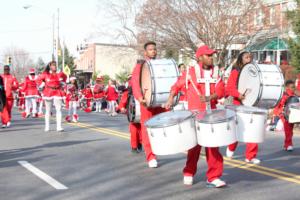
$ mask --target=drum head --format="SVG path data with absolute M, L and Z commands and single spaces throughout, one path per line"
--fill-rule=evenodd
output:
M 147 106 L 149 106 L 151 104 L 152 90 L 152 86 L 151 71 L 150 64 L 149 62 L 145 62 L 142 66 L 141 71 L 141 76 L 140 82 L 142 93 L 146 101 Z
M 234 118 L 235 116 L 235 112 L 231 110 L 225 109 L 217 109 L 215 110 L 211 110 L 211 113 L 206 112 L 208 111 L 200 112 L 196 115 L 196 120 L 201 123 L 204 123 L 213 124 L 225 122 Z
M 245 113 L 252 114 L 265 115 L 267 114 L 267 110 L 261 108 L 248 106 L 240 106 L 230 105 L 225 107 L 228 109 L 233 110 L 236 112 Z
M 238 81 L 238 89 L 239 93 L 244 94 L 245 94 L 245 99 L 242 101 L 243 105 L 252 106 L 256 104 L 261 94 L 261 81 L 259 69 L 255 64 L 250 63 L 244 66 L 240 73 Z
M 170 112 L 165 112 L 157 115 L 145 122 L 145 126 L 149 128 L 159 128 L 171 126 L 179 123 L 193 116 L 193 113 L 190 111 L 168 111 Z

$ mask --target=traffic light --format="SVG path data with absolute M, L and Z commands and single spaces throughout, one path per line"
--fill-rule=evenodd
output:
M 8 55 L 6 62 L 7 65 L 11 65 L 12 61 L 12 58 L 9 56 Z

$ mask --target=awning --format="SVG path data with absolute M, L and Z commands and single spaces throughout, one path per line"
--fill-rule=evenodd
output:
M 245 49 L 248 51 L 254 52 L 257 51 L 276 51 L 278 50 L 283 51 L 287 51 L 288 49 L 288 45 L 286 41 L 282 39 L 278 38 L 270 38 L 272 39 L 268 39 L 262 42 L 251 45 L 250 45 Z

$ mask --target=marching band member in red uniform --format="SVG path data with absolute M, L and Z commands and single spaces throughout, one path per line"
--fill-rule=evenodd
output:
M 25 95 L 23 90 L 24 86 L 25 83 L 21 80 L 21 83 L 19 84 L 18 95 L 18 101 L 19 99 L 18 103 L 18 107 L 19 111 L 24 110 L 25 108 Z
M 93 94 L 91 89 L 91 85 L 89 83 L 88 85 L 87 83 L 86 88 L 85 87 L 82 91 L 83 98 L 84 98 L 86 102 L 86 106 L 88 106 L 83 110 L 86 112 L 91 112 L 91 103 L 93 98 Z
M 41 74 L 39 76 L 39 81 L 44 83 L 45 87 L 43 91 L 43 98 L 45 101 L 45 106 L 46 110 L 45 115 L 45 132 L 48 132 L 50 128 L 50 120 L 51 110 L 52 104 L 54 104 L 56 111 L 56 130 L 59 132 L 63 131 L 62 124 L 62 102 L 65 95 L 65 93 L 63 90 L 64 85 L 66 82 L 66 75 L 62 72 L 57 72 L 57 68 L 56 63 L 55 61 L 51 61 L 46 67 L 45 71 Z
M 282 112 L 280 115 L 280 119 L 282 120 L 284 128 L 285 135 L 284 146 L 284 150 L 287 151 L 293 151 L 293 143 L 292 141 L 294 124 L 289 123 L 287 119 L 285 117 L 283 113 L 284 109 L 283 109 L 287 101 L 291 96 L 295 96 L 295 91 L 296 87 L 295 86 L 295 82 L 291 80 L 287 80 L 285 84 L 286 89 L 285 90 L 284 94 L 280 102 L 277 106 Z
M 5 65 L 4 68 L 4 74 L 1 75 L 3 80 L 6 94 L 6 104 L 3 109 L 2 116 L 2 128 L 10 127 L 11 125 L 11 115 L 14 99 L 13 92 L 17 90 L 19 86 L 19 84 L 17 80 L 14 76 L 10 74 L 10 67 L 9 65 Z
M 231 97 L 232 99 L 233 97 L 233 104 L 236 105 L 241 105 L 241 101 L 245 98 L 244 94 L 239 93 L 237 83 L 238 85 L 238 80 L 239 74 L 241 70 L 244 66 L 252 61 L 251 54 L 248 52 L 242 52 L 238 57 L 236 64 L 236 65 L 232 70 L 227 83 L 226 90 L 226 95 Z M 246 159 L 245 160 L 246 162 L 250 162 L 254 164 L 259 164 L 260 160 L 256 158 L 258 150 L 258 144 L 256 143 L 246 143 L 246 148 L 245 155 Z M 227 157 L 232 158 L 237 147 L 238 143 L 239 142 L 236 142 L 228 146 L 226 153 Z
M 102 77 L 98 77 L 97 79 L 96 77 L 96 83 L 93 89 L 94 99 L 94 100 L 96 104 L 96 108 L 95 112 L 101 112 L 102 108 L 102 102 L 103 98 L 105 95 L 103 80 L 103 78 Z
M 138 153 L 142 151 L 142 147 L 141 128 L 141 124 L 139 123 L 129 122 L 130 139 L 131 147 L 131 151 L 134 153 Z M 124 91 L 119 104 L 119 111 L 120 109 L 121 113 L 125 113 L 129 111 L 127 110 L 126 109 L 126 105 L 127 107 L 129 95 L 132 95 L 131 78 L 131 74 L 128 78 L 128 88 Z
M 115 116 L 117 115 L 116 110 L 118 96 L 118 92 L 116 86 L 116 81 L 112 80 L 109 80 L 107 89 L 106 90 L 106 99 L 108 102 L 109 112 L 111 116 Z
M 76 77 L 70 77 L 70 84 L 67 85 L 67 90 L 66 99 L 67 99 L 69 103 L 68 110 L 68 115 L 66 116 L 66 120 L 67 122 L 71 122 L 71 118 L 72 116 L 72 121 L 76 123 L 77 121 L 78 123 L 77 105 L 79 99 L 78 94 L 78 85 L 76 79 Z
M 216 51 L 209 48 L 209 47 L 205 45 L 200 47 L 199 47 L 196 53 L 196 58 L 198 62 L 197 66 L 189 68 L 178 80 L 172 87 L 171 91 L 170 96 L 166 104 L 166 108 L 172 107 L 171 106 L 174 98 L 182 88 L 184 88 L 188 83 L 187 92 L 188 109 L 191 110 L 206 111 L 206 103 L 210 101 L 211 109 L 216 109 L 217 100 L 224 96 L 224 84 L 221 78 L 217 77 L 214 77 L 216 70 L 214 70 L 213 63 L 213 55 Z M 224 186 L 227 184 L 219 178 L 222 176 L 223 170 L 223 159 L 222 155 L 219 151 L 219 148 L 209 148 L 205 147 L 206 154 L 206 158 L 208 166 L 207 174 L 207 186 L 219 188 Z M 193 185 L 193 177 L 196 173 L 197 169 L 197 163 L 199 159 L 201 149 L 201 145 L 198 145 L 188 151 L 186 165 L 183 171 L 184 178 L 183 179 L 183 183 L 186 185 Z M 197 83 L 197 77 L 213 80 L 213 77 L 218 79 L 216 83 L 210 83 L 210 96 L 208 97 L 205 96 L 205 83 Z M 200 92 L 200 96 L 198 95 Z
M 37 79 L 38 81 L 38 76 L 35 75 L 35 69 L 30 69 L 29 75 L 25 78 L 25 80 L 23 90 L 25 93 L 25 108 L 26 118 L 30 116 L 31 112 L 31 108 L 32 110 L 32 117 L 37 117 L 37 99 L 39 96 L 38 90 L 38 86 Z
M 146 155 L 146 159 L 150 168 L 154 168 L 158 167 L 156 156 L 152 151 L 151 146 L 147 132 L 147 130 L 144 124 L 145 122 L 146 121 L 155 115 L 166 111 L 166 109 L 160 107 L 154 108 L 147 108 L 146 106 L 146 102 L 142 94 L 140 84 L 140 74 L 142 66 L 144 62 L 144 61 L 139 60 L 141 61 L 138 61 L 133 71 L 132 78 L 132 88 L 134 97 L 140 102 L 141 120 L 142 137 L 142 141 L 144 149 Z M 155 59 L 157 55 L 156 43 L 154 42 L 147 42 L 144 46 L 145 61 L 146 60 Z

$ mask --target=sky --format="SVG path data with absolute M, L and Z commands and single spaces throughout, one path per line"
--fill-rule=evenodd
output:
M 105 10 L 99 9 L 99 5 L 109 0 L 0 0 L 0 6 L 1 10 L 0 15 L 0 60 L 2 56 L 3 58 L 4 50 L 13 46 L 24 49 L 30 53 L 30 57 L 35 60 L 39 57 L 42 57 L 46 63 L 51 59 L 52 49 L 52 31 L 53 13 L 57 13 L 57 8 L 59 8 L 60 14 L 60 38 L 65 40 L 65 43 L 73 55 L 76 56 L 76 47 L 92 34 L 97 33 L 98 27 L 107 23 L 107 18 L 105 18 Z M 105 36 L 101 37 L 97 36 L 97 42 L 109 42 L 110 38 Z M 23 6 L 29 6 L 29 9 L 24 9 Z

